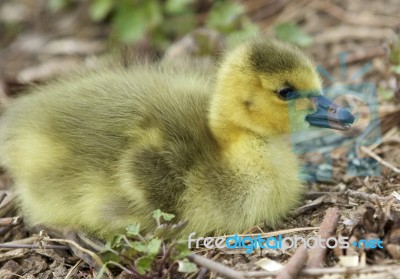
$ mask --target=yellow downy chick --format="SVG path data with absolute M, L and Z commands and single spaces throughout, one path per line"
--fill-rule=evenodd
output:
M 146 230 L 152 229 L 151 212 L 156 209 L 175 214 L 178 220 L 188 220 L 184 234 L 237 233 L 263 221 L 272 225 L 278 221 L 296 205 L 303 190 L 299 172 L 299 163 L 290 146 L 281 136 L 290 132 L 290 126 L 307 127 L 309 121 L 313 125 L 329 127 L 321 122 L 319 100 L 328 101 L 321 96 L 321 83 L 313 63 L 297 48 L 269 39 L 258 39 L 243 44 L 228 52 L 220 66 L 216 77 L 196 69 L 179 69 L 161 65 L 141 65 L 126 69 L 105 69 L 59 80 L 47 85 L 33 89 L 31 93 L 14 101 L 2 116 L 0 124 L 0 161 L 13 177 L 21 208 L 29 223 L 80 230 L 102 237 L 122 232 L 129 224 L 138 223 Z M 300 96 L 315 96 L 305 101 L 317 105 L 318 109 L 296 111 L 295 123 L 289 123 L 288 104 Z M 328 119 L 339 127 L 345 127 L 352 120 L 334 115 Z

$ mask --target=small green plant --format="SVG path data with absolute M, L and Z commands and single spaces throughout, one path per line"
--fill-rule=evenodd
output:
M 390 43 L 389 46 L 389 59 L 392 65 L 392 70 L 395 74 L 400 75 L 400 36 L 397 36 L 396 40 L 395 41 Z
M 57 12 L 61 10 L 66 8 L 70 3 L 71 0 L 48 0 L 47 5 L 49 9 L 53 12 Z
M 387 88 L 381 87 L 380 87 L 378 91 L 379 93 L 380 98 L 384 101 L 391 101 L 395 96 L 395 90 Z
M 161 278 L 174 277 L 173 275 L 177 273 L 191 273 L 197 271 L 196 265 L 188 261 L 187 256 L 191 253 L 187 246 L 187 240 L 177 239 L 176 236 L 184 227 L 186 223 L 173 224 L 169 222 L 174 218 L 175 215 L 163 213 L 160 209 L 153 212 L 153 217 L 157 225 L 153 233 L 149 233 L 144 236 L 140 233 L 140 224 L 133 224 L 127 227 L 125 234 L 116 235 L 112 240 L 107 243 L 105 249 L 101 254 L 106 263 L 100 271 L 97 278 L 102 278 L 105 268 L 112 265 L 119 267 L 136 278 Z
M 258 27 L 250 21 L 245 12 L 245 8 L 241 5 L 235 1 L 214 1 L 213 5 L 207 16 L 206 25 L 211 28 L 218 31 L 226 36 L 228 41 L 233 41 L 233 42 L 237 39 L 243 39 L 248 36 L 252 36 L 256 35 L 259 31 Z
M 286 23 L 282 23 L 275 26 L 275 32 L 277 37 L 283 41 L 289 42 L 290 43 L 295 44 L 301 47 L 306 47 L 310 46 L 313 42 L 313 41 L 312 37 L 311 37 L 300 29 L 295 23 L 291 22 L 284 22 Z
M 233 0 L 223 0 L 211 1 L 207 3 L 197 0 L 85 0 L 89 2 L 88 16 L 95 22 L 108 22 L 112 27 L 111 37 L 120 42 L 125 42 L 132 43 L 137 42 L 146 37 L 148 38 L 151 45 L 159 49 L 164 49 L 175 39 L 188 33 L 197 27 L 205 25 L 226 35 L 236 35 L 241 36 L 258 31 L 256 25 L 252 24 L 246 15 L 243 6 Z M 75 0 L 48 0 L 48 5 L 51 11 L 59 11 L 69 6 L 81 4 Z

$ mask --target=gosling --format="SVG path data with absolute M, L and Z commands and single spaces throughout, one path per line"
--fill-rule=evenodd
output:
M 153 229 L 154 223 L 150 213 L 157 209 L 176 215 L 176 219 L 188 221 L 183 234 L 209 235 L 215 232 L 233 234 L 249 228 L 263 221 L 273 226 L 298 203 L 304 189 L 301 179 L 299 161 L 284 137 L 295 129 L 304 129 L 310 125 L 346 130 L 354 119 L 351 114 L 322 96 L 321 81 L 310 58 L 295 47 L 270 39 L 256 39 L 242 44 L 227 52 L 214 75 L 200 69 L 180 68 L 159 64 L 136 65 L 130 68 L 104 69 L 61 79 L 35 89 L 14 101 L 6 110 L 0 121 L 0 162 L 12 176 L 21 209 L 29 224 L 84 231 L 103 239 L 124 231 L 129 224 L 140 223 L 144 231 Z M 302 102 L 305 109 L 289 110 L 295 102 Z

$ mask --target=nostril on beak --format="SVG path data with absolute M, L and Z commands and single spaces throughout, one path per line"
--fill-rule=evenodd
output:
M 350 124 L 354 122 L 354 117 L 349 111 L 345 109 L 341 109 L 339 112 L 339 121 L 347 123 L 351 123 Z
M 332 113 L 336 113 L 336 109 L 335 108 L 330 106 L 330 107 L 327 108 L 328 112 Z

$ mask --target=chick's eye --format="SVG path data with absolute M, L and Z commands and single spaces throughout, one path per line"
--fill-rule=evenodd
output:
M 293 88 L 289 87 L 285 87 L 281 89 L 277 92 L 277 93 L 279 97 L 280 98 L 284 100 L 292 100 L 298 97 L 298 94 Z

